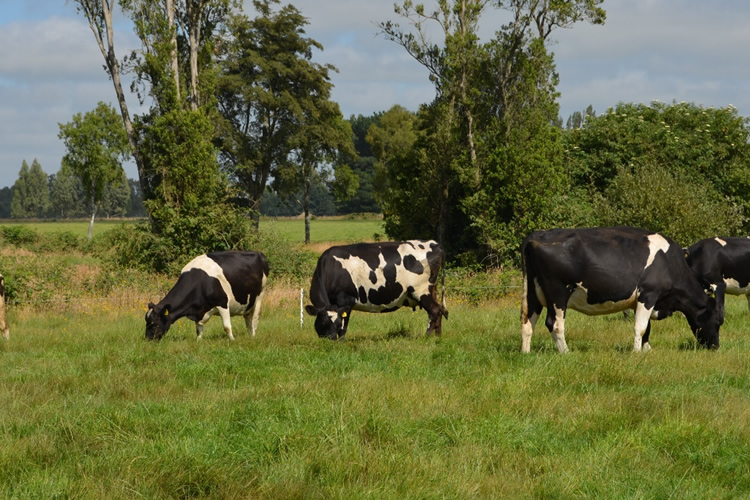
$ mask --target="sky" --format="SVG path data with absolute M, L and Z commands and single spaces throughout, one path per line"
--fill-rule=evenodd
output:
M 742 0 L 604 0 L 607 22 L 597 26 L 584 23 L 553 32 L 551 46 L 559 75 L 560 115 L 563 119 L 591 105 L 599 115 L 620 102 L 642 103 L 684 101 L 707 107 L 735 106 L 740 115 L 750 118 L 750 2 Z M 103 68 L 103 59 L 88 25 L 76 11 L 74 2 L 63 0 L 0 0 L 0 169 L 0 187 L 13 185 L 23 162 L 37 159 L 47 174 L 57 173 L 64 151 L 57 124 L 70 122 L 74 114 L 92 110 L 100 100 L 117 106 L 113 88 Z M 333 64 L 339 71 L 332 74 L 333 97 L 346 117 L 384 111 L 397 104 L 412 110 L 432 100 L 435 91 L 424 69 L 396 44 L 378 34 L 377 22 L 400 19 L 393 13 L 394 0 L 290 0 L 310 20 L 305 33 L 322 44 L 325 50 L 314 53 L 316 62 Z M 115 45 L 120 59 L 139 44 L 120 13 L 116 13 Z M 480 34 L 487 41 L 507 19 L 505 11 L 489 8 L 481 17 Z M 127 96 L 131 111 L 140 109 L 135 95 Z M 136 178 L 135 165 L 127 164 L 126 171 L 131 178 Z M 429 11 L 437 1 L 423 0 Z

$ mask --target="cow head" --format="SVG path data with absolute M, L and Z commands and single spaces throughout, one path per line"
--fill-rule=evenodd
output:
M 169 305 L 162 306 L 149 303 L 147 312 L 145 316 L 146 329 L 145 335 L 148 340 L 160 340 L 168 330 L 170 325 L 168 318 Z
M 711 349 L 718 349 L 719 345 L 719 330 L 724 318 L 723 309 L 714 297 L 708 296 L 707 306 L 705 310 L 699 314 L 696 322 L 689 322 L 699 344 L 703 347 Z
M 315 317 L 315 329 L 319 337 L 333 340 L 337 340 L 345 335 L 348 321 L 348 316 L 345 308 L 337 308 L 332 306 L 317 309 L 311 305 L 307 305 L 305 308 L 308 314 Z

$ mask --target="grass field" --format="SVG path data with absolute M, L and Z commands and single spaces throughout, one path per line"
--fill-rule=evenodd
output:
M 729 298 L 727 323 L 719 352 L 696 351 L 686 321 L 679 315 L 653 324 L 652 353 L 632 354 L 632 324 L 618 315 L 591 318 L 572 312 L 566 326 L 571 354 L 557 355 L 547 330 L 537 330 L 530 355 L 521 355 L 516 297 L 505 301 L 476 307 L 454 304 L 442 338 L 425 338 L 426 313 L 404 310 L 386 315 L 354 314 L 346 342 L 318 341 L 309 319 L 301 329 L 295 301 L 276 301 L 264 309 L 257 338 L 248 338 L 241 320 L 234 323 L 237 342 L 228 342 L 217 319 L 209 323 L 202 341 L 196 342 L 192 323 L 181 319 L 159 344 L 143 340 L 143 310 L 113 312 L 104 308 L 77 314 L 39 314 L 11 310 L 11 340 L 0 344 L 0 498 L 594 498 L 740 498 L 750 496 L 750 320 L 744 300 Z
M 426 312 L 405 310 L 383 315 L 354 313 L 346 342 L 319 341 L 308 316 L 300 328 L 298 284 L 271 279 L 256 338 L 248 337 L 242 320 L 234 320 L 235 343 L 228 341 L 218 319 L 212 319 L 199 343 L 192 322 L 180 319 L 159 344 L 144 341 L 145 304 L 168 287 L 174 279 L 98 271 L 95 257 L 87 254 L 36 254 L 27 250 L 2 249 L 0 257 L 20 273 L 5 280 L 60 293 L 42 296 L 42 302 L 9 306 L 10 340 L 0 345 L 0 498 L 378 498 L 750 498 L 750 317 L 745 299 L 729 297 L 719 351 L 697 350 L 686 321 L 680 314 L 652 325 L 651 353 L 632 353 L 632 321 L 617 315 L 590 318 L 571 311 L 565 326 L 571 354 L 559 355 L 540 321 L 529 355 L 520 354 L 519 289 L 510 282 L 509 295 L 466 290 L 476 285 L 486 289 L 504 282 L 501 276 L 448 275 L 450 320 L 444 321 L 442 338 L 425 338 Z M 312 221 L 320 243 L 359 241 L 380 230 L 380 221 L 319 223 Z M 302 220 L 265 221 L 281 234 L 304 229 Z M 67 296 L 66 286 L 90 291 Z
M 384 238 L 383 220 L 373 219 L 358 219 L 344 220 L 336 218 L 318 218 L 311 221 L 311 243 L 328 242 L 351 243 L 361 241 L 373 241 L 376 234 Z M 305 230 L 303 219 L 269 219 L 261 221 L 259 226 L 262 230 L 267 229 L 275 231 L 289 242 L 304 242 Z
M 362 241 L 373 241 L 376 234 L 383 236 L 383 221 L 374 217 L 368 218 L 348 219 L 332 218 L 316 218 L 311 221 L 311 242 L 339 242 L 344 243 Z M 0 222 L 0 226 L 14 226 L 23 225 L 31 228 L 40 233 L 47 233 L 68 231 L 80 237 L 88 236 L 88 221 L 75 220 L 76 221 L 24 222 L 6 221 Z M 265 218 L 260 221 L 259 227 L 263 230 L 270 230 L 276 232 L 285 239 L 293 243 L 304 242 L 304 220 L 295 218 Z M 94 235 L 100 234 L 123 223 L 122 220 L 95 220 L 94 229 Z M 134 221 L 126 221 L 124 223 L 131 223 Z
M 0 224 L 0 226 L 26 226 L 42 234 L 46 234 L 56 232 L 69 232 L 82 237 L 87 236 L 88 232 L 89 222 L 80 220 L 66 221 L 33 222 L 23 221 L 17 221 L 3 220 Z M 127 223 L 133 221 L 111 220 L 96 220 L 94 225 L 93 234 L 96 235 L 118 226 L 124 222 Z

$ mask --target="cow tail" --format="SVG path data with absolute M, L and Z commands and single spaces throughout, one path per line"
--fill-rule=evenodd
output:
M 443 258 L 441 276 L 441 312 L 445 319 L 448 319 L 448 312 L 445 297 L 445 269 L 446 265 L 445 262 L 445 258 Z

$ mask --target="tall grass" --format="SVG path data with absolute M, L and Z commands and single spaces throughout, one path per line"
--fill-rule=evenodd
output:
M 180 320 L 160 343 L 145 342 L 142 311 L 122 313 L 93 309 L 84 313 L 22 315 L 11 309 L 12 339 L 0 345 L 0 497 L 13 498 L 463 498 L 546 497 L 733 498 L 750 496 L 750 337 L 746 332 L 750 320 L 744 300 L 730 298 L 719 352 L 696 350 L 686 322 L 680 315 L 652 324 L 651 353 L 632 354 L 632 323 L 619 316 L 588 317 L 572 312 L 566 325 L 571 354 L 559 355 L 541 323 L 532 342 L 532 354 L 521 356 L 519 314 L 514 300 L 479 305 L 453 304 L 442 338 L 425 338 L 426 313 L 405 310 L 383 315 L 354 314 L 345 343 L 317 340 L 309 318 L 301 329 L 295 304 L 273 303 L 264 309 L 256 339 L 246 335 L 243 321 L 235 321 L 236 342 L 227 341 L 218 319 L 208 323 L 203 341 L 196 341 L 193 324 Z

